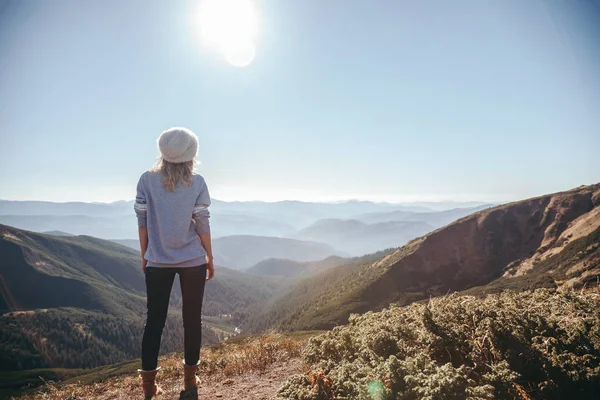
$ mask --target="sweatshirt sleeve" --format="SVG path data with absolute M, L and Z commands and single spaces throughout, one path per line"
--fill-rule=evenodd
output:
M 139 180 L 137 186 L 137 190 L 136 197 L 134 205 L 134 210 L 136 214 L 138 222 L 138 226 L 142 227 L 147 225 L 147 211 L 146 196 L 143 185 L 142 181 L 143 175 Z
M 210 225 L 209 223 L 210 213 L 208 209 L 211 203 L 210 194 L 209 196 L 208 188 L 204 180 L 199 194 L 196 200 L 195 205 L 193 212 L 193 219 L 195 222 L 196 227 L 196 231 L 198 234 L 205 233 L 210 233 Z

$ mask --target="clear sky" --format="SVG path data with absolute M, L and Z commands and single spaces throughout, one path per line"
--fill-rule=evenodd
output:
M 264 0 L 255 2 L 257 25 L 255 60 L 244 68 L 235 67 L 202 40 L 198 1 L 98 0 L 0 0 L 0 199 L 109 201 L 133 198 L 138 175 L 151 166 L 157 154 L 156 137 L 169 126 L 187 126 L 200 137 L 199 172 L 205 176 L 214 198 L 229 200 L 336 200 L 354 198 L 384 201 L 447 200 L 506 201 L 600 182 L 600 0 L 405 0 L 374 1 L 358 0 Z

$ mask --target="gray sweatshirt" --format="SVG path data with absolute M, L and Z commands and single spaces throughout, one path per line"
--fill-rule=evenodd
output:
M 190 267 L 205 264 L 207 251 L 202 246 L 198 233 L 210 232 L 208 208 L 211 202 L 207 186 L 202 176 L 194 174 L 192 186 L 188 187 L 179 181 L 173 193 L 168 191 L 162 186 L 162 173 L 145 172 L 140 178 L 137 187 L 137 193 L 134 207 L 138 220 L 138 226 L 147 226 L 149 242 L 144 258 L 148 261 L 148 266 L 159 267 Z

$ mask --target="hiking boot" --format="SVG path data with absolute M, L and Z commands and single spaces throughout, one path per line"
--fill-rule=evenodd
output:
M 160 368 L 156 368 L 158 369 L 148 371 L 138 370 L 139 375 L 142 380 L 142 387 L 144 395 L 144 400 L 148 400 L 152 399 L 156 395 L 162 394 L 162 389 L 156 384 L 155 379 L 156 381 L 156 376 Z
M 198 387 L 194 386 L 186 390 L 180 392 L 180 395 L 179 400 L 198 400 L 198 391 L 197 393 Z
M 192 366 L 185 364 L 184 360 L 184 391 L 187 391 L 188 389 L 197 388 L 200 384 L 200 380 L 196 373 L 200 364 L 198 364 Z

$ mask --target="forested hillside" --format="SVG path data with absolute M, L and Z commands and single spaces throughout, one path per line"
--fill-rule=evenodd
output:
M 60 308 L 8 313 L 0 316 L 0 357 L 3 361 L 1 370 L 12 371 L 54 367 L 69 368 L 90 368 L 119 362 L 139 357 L 139 349 L 144 322 L 142 318 L 120 317 L 109 314 L 79 309 Z M 180 315 L 172 311 L 168 318 L 163 337 L 161 350 L 165 353 L 180 350 L 183 340 L 183 332 Z M 206 344 L 216 343 L 218 339 L 210 328 L 203 331 L 203 339 Z

